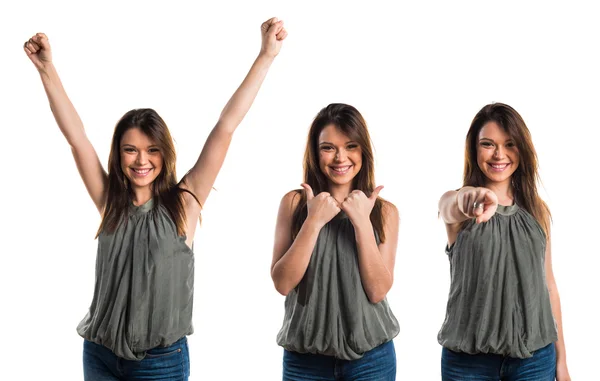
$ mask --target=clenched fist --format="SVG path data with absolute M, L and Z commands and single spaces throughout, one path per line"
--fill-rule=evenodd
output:
M 320 229 L 340 212 L 340 208 L 336 200 L 327 192 L 322 192 L 315 196 L 312 189 L 309 184 L 303 183 L 302 186 L 305 190 L 307 199 L 307 205 L 308 213 L 307 220 L 311 220 L 315 222 Z
M 492 190 L 482 187 L 463 187 L 457 194 L 457 202 L 459 210 L 466 216 L 470 218 L 476 218 L 477 223 L 487 222 L 496 212 L 498 205 L 498 200 L 496 195 Z
M 39 71 L 44 70 L 46 66 L 52 62 L 51 51 L 50 45 L 47 36 L 43 33 L 38 33 L 32 37 L 24 43 L 24 49 L 27 55 Z
M 261 48 L 261 53 L 270 57 L 274 57 L 278 54 L 280 50 L 282 45 L 282 41 L 287 37 L 287 32 L 283 26 L 283 21 L 278 19 L 274 17 L 264 22 L 261 26 L 262 43 Z

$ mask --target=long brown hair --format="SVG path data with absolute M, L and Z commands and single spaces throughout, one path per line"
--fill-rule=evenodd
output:
M 189 193 L 199 202 L 193 193 L 178 186 L 176 174 L 176 153 L 172 138 L 165 122 L 154 109 L 145 108 L 132 110 L 126 113 L 115 126 L 108 163 L 108 183 L 106 199 L 101 223 L 96 236 L 102 232 L 113 233 L 121 221 L 127 221 L 127 214 L 133 194 L 127 178 L 124 174 L 121 167 L 120 143 L 125 132 L 132 128 L 138 128 L 152 140 L 156 143 L 163 158 L 163 168 L 151 185 L 154 201 L 154 208 L 163 205 L 169 213 L 175 224 L 179 235 L 184 235 L 185 219 L 185 212 L 183 198 L 183 192 Z
M 512 175 L 512 185 L 516 203 L 532 215 L 538 222 L 548 236 L 551 219 L 551 215 L 548 207 L 544 201 L 538 196 L 537 183 L 540 179 L 538 171 L 538 158 L 532 140 L 531 135 L 521 115 L 512 107 L 502 103 L 493 103 L 485 106 L 477 113 L 472 122 L 466 138 L 463 186 L 485 187 L 486 177 L 477 164 L 477 149 L 479 132 L 486 123 L 494 121 L 514 140 L 519 152 L 520 162 L 518 167 Z
M 335 103 L 327 106 L 318 113 L 313 121 L 309 131 L 305 150 L 303 167 L 304 175 L 304 182 L 310 185 L 315 195 L 324 191 L 328 191 L 328 182 L 327 178 L 320 168 L 318 142 L 319 136 L 324 128 L 330 125 L 336 126 L 340 131 L 359 144 L 362 150 L 362 166 L 359 172 L 353 180 L 353 189 L 362 190 L 369 198 L 375 188 L 374 165 L 374 158 L 371 141 L 366 122 L 357 109 L 350 105 Z M 307 203 L 305 191 L 299 190 L 297 192 L 301 198 L 292 216 L 292 235 L 294 240 L 307 217 Z M 383 207 L 383 199 L 378 197 L 371 213 L 370 219 L 375 230 L 379 236 L 381 242 L 385 242 Z

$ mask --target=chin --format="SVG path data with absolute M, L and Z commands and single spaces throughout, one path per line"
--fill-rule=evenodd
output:
M 339 185 L 343 185 L 352 184 L 354 180 L 354 177 L 347 176 L 347 177 L 342 178 L 335 176 L 331 176 L 330 175 L 329 180 L 332 184 Z

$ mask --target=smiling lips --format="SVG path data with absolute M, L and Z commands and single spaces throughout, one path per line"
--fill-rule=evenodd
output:
M 347 174 L 352 166 L 353 165 L 347 165 L 343 166 L 330 166 L 330 167 L 335 175 L 343 175 Z
M 497 163 L 491 164 L 493 163 L 488 163 L 488 164 L 493 172 L 502 172 L 508 168 L 511 164 L 512 163 Z
M 134 174 L 139 177 L 144 177 L 148 175 L 152 168 L 131 168 Z

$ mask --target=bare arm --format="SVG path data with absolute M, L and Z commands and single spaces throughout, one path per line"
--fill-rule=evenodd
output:
M 556 381 L 569 381 L 570 378 L 567 366 L 566 351 L 563 333 L 562 318 L 561 306 L 559 293 L 553 272 L 551 254 L 551 240 L 549 235 L 546 248 L 545 261 L 545 271 L 547 286 L 549 291 L 552 310 L 557 326 L 558 334 L 558 339 L 555 344 L 556 350 L 557 372 L 556 377 Z
M 395 206 L 388 202 L 384 202 L 383 212 L 384 214 L 386 241 L 377 245 L 376 242 L 372 224 L 368 219 L 358 223 L 354 223 L 358 254 L 359 269 L 362 283 L 366 293 L 371 303 L 377 303 L 383 300 L 391 288 L 393 284 L 395 260 L 398 242 L 399 222 L 399 214 Z
M 223 163 L 234 132 L 250 108 L 261 86 L 274 59 L 279 52 L 283 40 L 288 35 L 283 26 L 283 22 L 273 18 L 263 23 L 261 27 L 262 37 L 262 45 L 260 53 L 254 62 L 247 75 L 239 87 L 232 96 L 224 108 L 217 123 L 211 132 L 196 163 L 182 182 L 182 186 L 187 188 L 197 197 L 201 204 L 205 203 Z M 199 209 L 193 206 L 186 211 L 193 215 L 190 220 L 195 221 L 198 217 Z
M 104 206 L 106 189 L 108 180 L 107 175 L 101 164 L 99 159 L 85 132 L 83 124 L 79 116 L 67 95 L 63 87 L 57 71 L 52 63 L 50 46 L 47 38 L 43 33 L 38 33 L 24 44 L 24 50 L 36 67 L 39 73 L 50 104 L 50 108 L 59 127 L 71 148 L 78 170 L 89 194 L 100 213 Z
M 277 221 L 271 271 L 271 276 L 277 291 L 285 296 L 300 283 L 308 267 L 320 231 L 325 224 L 341 211 L 335 201 L 326 191 L 314 197 L 309 185 L 303 184 L 307 190 L 308 206 L 308 215 L 296 238 L 292 241 L 292 219 L 293 213 L 299 201 L 300 195 L 296 190 L 285 195 L 281 202 Z

